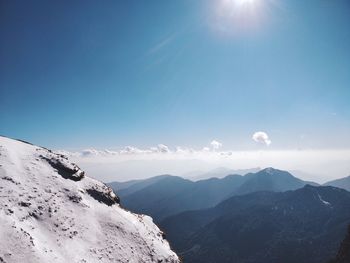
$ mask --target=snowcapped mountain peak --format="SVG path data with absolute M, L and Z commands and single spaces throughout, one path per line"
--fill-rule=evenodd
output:
M 2 239 L 0 243 L 0 262 L 169 262 L 179 262 L 178 257 L 171 249 L 163 234 L 148 216 L 135 214 L 123 209 L 119 205 L 119 199 L 110 188 L 98 181 L 85 176 L 84 172 L 76 165 L 72 163 L 63 155 L 57 154 L 47 149 L 4 137 L 0 137 L 0 235 Z

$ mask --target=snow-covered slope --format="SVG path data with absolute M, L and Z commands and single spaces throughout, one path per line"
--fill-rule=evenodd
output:
M 49 150 L 26 143 L 0 136 L 0 262 L 169 262 L 179 262 L 177 255 L 171 250 L 167 241 L 163 238 L 163 234 L 148 216 L 134 214 L 121 208 L 118 203 L 118 197 L 106 186 L 100 182 L 85 176 L 83 172 L 76 165 L 69 162 L 63 155 L 55 154 Z

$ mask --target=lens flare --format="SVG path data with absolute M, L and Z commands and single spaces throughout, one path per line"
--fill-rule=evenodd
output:
M 228 0 L 233 4 L 234 4 L 238 6 L 247 5 L 251 5 L 255 4 L 258 0 Z
M 214 11 L 211 22 L 213 28 L 218 32 L 224 33 L 225 35 L 229 35 L 246 34 L 250 32 L 255 32 L 263 25 L 266 20 L 267 9 L 269 5 L 272 0 L 219 0 L 215 2 Z

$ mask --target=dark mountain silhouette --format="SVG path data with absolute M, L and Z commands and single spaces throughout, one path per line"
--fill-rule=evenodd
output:
M 339 245 L 344 236 L 350 217 L 350 192 L 334 187 L 316 187 L 308 185 L 300 189 L 281 193 L 267 192 L 259 192 L 230 198 L 213 208 L 195 211 L 188 211 L 165 219 L 160 224 L 167 234 L 167 237 L 180 255 L 184 258 L 184 262 L 222 262 L 251 263 L 255 262 L 264 263 L 308 263 L 325 262 L 335 256 Z
M 167 176 L 154 183 L 138 191 L 132 193 L 128 195 L 124 195 L 126 191 L 121 191 L 121 198 L 123 198 L 121 204 L 125 207 L 135 212 L 138 211 L 141 213 L 149 215 L 156 215 L 156 222 L 159 218 L 163 218 L 167 215 L 176 213 L 176 211 L 183 211 L 187 205 L 185 203 L 177 202 L 177 197 L 181 192 L 185 192 L 189 191 L 192 186 L 193 182 L 184 179 L 180 177 L 172 176 Z
M 273 191 L 277 192 L 290 190 L 294 190 L 302 187 L 307 184 L 316 185 L 316 183 L 310 182 L 306 182 L 291 175 L 289 172 L 271 168 L 267 168 L 255 173 L 250 173 L 245 176 L 245 181 L 236 192 L 238 194 L 243 194 L 255 192 L 260 191 Z
M 142 213 L 150 215 L 158 222 L 169 216 L 177 214 L 185 211 L 202 209 L 212 207 L 224 200 L 232 196 L 261 191 L 272 191 L 277 192 L 297 189 L 302 187 L 308 183 L 297 178 L 285 171 L 269 168 L 267 168 L 256 173 L 250 173 L 244 176 L 238 175 L 229 175 L 221 179 L 216 178 L 212 178 L 195 182 L 178 177 L 166 175 L 155 177 L 132 184 L 130 187 L 120 190 L 112 183 L 108 185 L 120 194 L 122 205 L 135 212 Z
M 326 186 L 331 186 L 338 187 L 344 189 L 348 191 L 350 191 L 350 176 L 342 178 L 336 180 L 330 181 L 324 184 Z
M 340 248 L 335 259 L 329 262 L 330 263 L 349 263 L 350 261 L 350 225 L 349 225 L 346 237 L 345 238 L 342 243 L 341 242 Z
M 124 182 L 113 182 L 106 184 L 108 185 L 113 189 L 118 189 L 118 192 L 122 193 L 121 194 L 120 196 L 126 196 L 131 194 L 142 189 L 159 181 L 165 178 L 172 177 L 171 175 L 158 175 L 160 176 L 155 176 L 150 178 L 137 180 L 133 180 Z
M 193 181 L 203 180 L 211 178 L 222 178 L 228 175 L 236 174 L 237 175 L 244 175 L 250 173 L 255 173 L 261 170 L 259 167 L 247 169 L 231 169 L 224 167 L 219 167 L 214 169 L 207 172 L 198 172 L 194 171 L 186 174 L 185 178 L 189 178 Z

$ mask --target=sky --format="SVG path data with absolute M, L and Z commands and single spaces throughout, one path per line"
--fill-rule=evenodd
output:
M 215 150 L 211 142 L 216 141 L 221 151 L 309 151 L 326 152 L 335 160 L 334 151 L 347 152 L 350 146 L 350 2 L 346 0 L 182 0 L 170 1 L 158 0 L 96 1 L 0 1 L 0 134 L 30 141 L 50 148 L 78 151 L 88 148 L 121 150 L 128 145 L 144 150 L 162 143 L 174 151 L 179 146 L 200 151 L 204 148 Z M 339 174 L 350 173 L 350 166 L 346 166 Z

